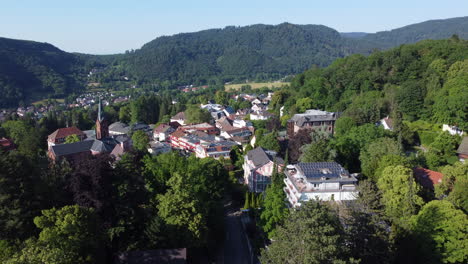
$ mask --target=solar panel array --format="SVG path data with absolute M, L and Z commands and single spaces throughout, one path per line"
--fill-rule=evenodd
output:
M 333 178 L 339 178 L 342 173 L 349 175 L 349 172 L 344 169 L 341 165 L 335 162 L 315 162 L 313 163 L 298 163 L 297 165 L 303 173 L 305 177 L 318 179 L 322 177 Z

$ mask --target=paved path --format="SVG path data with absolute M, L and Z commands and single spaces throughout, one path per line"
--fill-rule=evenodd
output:
M 247 237 L 242 227 L 240 220 L 240 215 L 239 208 L 231 208 L 230 205 L 225 205 L 225 215 L 224 219 L 225 223 L 225 232 L 224 250 L 223 259 L 220 263 L 231 264 L 250 264 L 250 256 L 247 241 Z

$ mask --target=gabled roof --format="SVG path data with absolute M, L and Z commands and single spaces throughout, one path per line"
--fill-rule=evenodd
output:
M 462 141 L 457 150 L 457 154 L 468 155 L 468 137 L 464 137 Z
M 90 151 L 90 150 L 94 143 L 94 140 L 84 140 L 86 141 L 82 141 L 68 144 L 63 144 L 51 146 L 50 151 L 52 151 L 56 157 L 62 156 L 79 153 L 86 152 Z
M 285 162 L 281 158 L 277 156 L 276 152 L 267 150 L 261 147 L 258 147 L 248 152 L 247 155 L 248 159 L 252 161 L 255 167 L 260 167 L 270 162 L 275 162 L 279 164 L 283 164 Z
M 337 113 L 333 112 L 328 112 L 319 110 L 311 109 L 312 110 L 308 110 L 304 113 L 300 114 L 296 114 L 288 121 L 292 121 L 294 122 L 299 126 L 303 126 L 303 124 L 307 122 L 320 121 L 332 121 L 337 119 Z
M 110 153 L 119 142 L 116 140 L 112 138 L 104 138 L 100 140 L 94 140 L 94 142 L 91 148 L 92 151 L 100 153 Z
M 65 138 L 68 136 L 72 135 L 85 136 L 85 133 L 76 127 L 72 126 L 73 127 L 60 128 L 58 129 L 48 136 L 48 140 L 52 142 L 56 142 L 54 141 L 58 138 Z
M 164 123 L 163 123 L 159 125 L 154 129 L 154 133 L 162 133 L 169 132 L 174 130 L 175 129 L 168 124 Z
M 130 128 L 127 124 L 120 122 L 113 122 L 109 127 L 109 131 L 114 132 L 122 133 L 125 134 L 129 133 L 130 129 Z
M 184 112 L 180 112 L 175 115 L 176 116 L 171 117 L 171 119 L 176 120 L 184 120 L 186 119 L 185 114 Z
M 390 129 L 393 129 L 393 119 L 387 116 L 388 117 L 383 118 L 381 121 L 381 122 L 385 122 Z
M 418 182 L 424 187 L 431 190 L 434 190 L 434 186 L 442 182 L 443 175 L 442 173 L 423 168 L 418 167 L 413 169 L 413 172 Z

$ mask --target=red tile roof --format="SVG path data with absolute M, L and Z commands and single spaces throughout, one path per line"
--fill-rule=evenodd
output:
M 16 147 L 14 143 L 11 139 L 5 138 L 1 138 L 0 141 L 0 149 L 6 150 L 6 151 L 15 149 L 15 147 Z
M 55 142 L 56 139 L 61 138 L 65 138 L 68 136 L 72 135 L 85 136 L 85 133 L 80 130 L 76 127 L 72 126 L 74 127 L 60 128 L 58 129 L 54 132 L 48 136 L 48 140 L 52 142 Z
M 423 168 L 414 168 L 413 171 L 416 178 L 419 183 L 424 187 L 429 189 L 434 190 L 434 185 L 441 183 L 443 175 L 442 173 Z

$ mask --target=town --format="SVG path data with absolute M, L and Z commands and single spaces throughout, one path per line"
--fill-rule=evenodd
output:
M 468 3 L 418 3 L 398 1 L 386 4 L 358 0 L 348 3 L 300 1 L 292 3 L 261 1 L 222 3 L 141 1 L 136 4 L 109 0 L 83 1 L 4 2 L 0 11 L 3 24 L 0 40 L 0 263 L 11 264 L 287 264 L 468 264 L 468 16 Z

